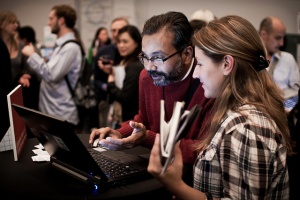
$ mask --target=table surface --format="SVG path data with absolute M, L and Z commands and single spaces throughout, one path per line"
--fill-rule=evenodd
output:
M 116 187 L 103 191 L 101 189 L 95 190 L 93 186 L 84 183 L 52 167 L 49 162 L 33 162 L 31 158 L 34 154 L 33 152 L 34 146 L 40 142 L 35 138 L 31 138 L 26 141 L 25 146 L 18 161 L 14 161 L 13 152 L 12 150 L 0 152 L 0 195 L 18 198 L 43 199 L 70 199 L 74 200 L 79 199 L 130 199 L 152 199 L 156 198 L 165 199 L 171 199 L 171 195 L 162 186 L 157 180 L 151 178 L 127 185 Z M 79 137 L 85 146 L 88 146 L 88 134 L 78 134 Z

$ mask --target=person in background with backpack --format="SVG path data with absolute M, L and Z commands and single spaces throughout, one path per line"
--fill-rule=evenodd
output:
M 77 19 L 76 12 L 71 6 L 62 4 L 53 6 L 49 14 L 49 20 L 48 24 L 50 27 L 52 33 L 57 35 L 57 38 L 55 42 L 55 48 L 49 61 L 47 62 L 34 51 L 34 46 L 31 44 L 27 45 L 22 49 L 22 53 L 28 56 L 27 62 L 30 66 L 41 78 L 39 97 L 39 110 L 43 113 L 62 118 L 75 125 L 79 123 L 78 111 L 64 76 L 67 76 L 71 86 L 74 89 L 77 82 L 82 61 L 82 54 L 81 47 L 74 42 L 70 42 L 62 46 L 67 40 L 75 40 L 76 38 L 74 31 L 74 27 Z

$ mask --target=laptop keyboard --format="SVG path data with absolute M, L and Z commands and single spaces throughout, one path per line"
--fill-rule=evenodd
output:
M 125 164 L 123 164 L 113 160 L 106 157 L 102 154 L 92 149 L 88 149 L 89 152 L 96 162 L 104 172 L 108 178 L 115 178 L 121 176 L 123 176 L 138 172 L 139 170 Z

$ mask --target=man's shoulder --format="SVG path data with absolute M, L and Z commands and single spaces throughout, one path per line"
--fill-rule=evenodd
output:
M 65 49 L 63 48 L 70 50 L 68 49 L 72 50 L 74 48 L 81 48 L 80 43 L 78 42 L 74 39 L 66 39 L 68 40 L 64 40 L 58 47 L 61 49 Z
M 290 53 L 285 51 L 281 51 L 276 54 L 279 58 L 280 59 L 282 59 L 295 60 L 294 56 Z
M 142 69 L 141 73 L 140 74 L 140 79 L 151 79 L 151 78 L 148 74 L 146 69 Z

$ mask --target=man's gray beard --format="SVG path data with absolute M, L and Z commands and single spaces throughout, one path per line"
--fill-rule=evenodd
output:
M 170 74 L 168 77 L 164 72 L 164 75 L 161 75 L 161 77 L 164 77 L 158 81 L 153 80 L 154 85 L 159 86 L 165 86 L 173 83 L 178 81 L 178 77 L 180 76 L 183 71 L 183 67 L 181 62 L 179 62 L 177 66 L 175 68 Z
M 170 80 L 166 80 L 166 78 L 163 78 L 165 79 L 158 81 L 154 81 L 154 83 L 153 81 L 154 85 L 158 86 L 162 86 L 160 87 L 168 85 L 174 82 Z

